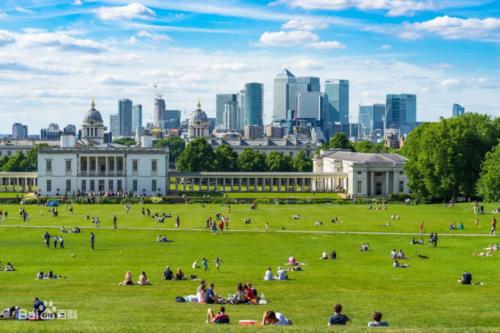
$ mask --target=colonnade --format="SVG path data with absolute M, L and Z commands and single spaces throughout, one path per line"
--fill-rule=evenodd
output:
M 0 172 L 0 191 L 19 191 L 26 192 L 35 191 L 37 186 L 37 172 Z

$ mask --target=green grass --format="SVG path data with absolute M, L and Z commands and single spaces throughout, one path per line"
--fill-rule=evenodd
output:
M 56 218 L 50 216 L 43 207 L 26 206 L 31 216 L 29 221 L 23 223 L 17 215 L 18 205 L 2 205 L 0 209 L 9 211 L 8 227 L 0 227 L 0 260 L 14 262 L 18 272 L 0 272 L 0 308 L 16 304 L 29 309 L 33 296 L 52 301 L 61 309 L 78 309 L 78 320 L 43 322 L 0 321 L 0 331 L 13 332 L 36 331 L 153 332 L 170 331 L 187 332 L 203 332 L 209 330 L 204 321 L 208 305 L 174 303 L 175 296 L 194 295 L 198 282 L 161 281 L 160 277 L 164 266 L 178 267 L 216 284 L 216 290 L 224 297 L 233 292 L 237 283 L 250 281 L 271 302 L 264 306 L 226 306 L 233 323 L 228 327 L 210 327 L 215 331 L 282 331 L 307 332 L 324 331 L 333 303 L 343 303 L 345 312 L 352 318 L 352 323 L 340 331 L 363 332 L 373 310 L 380 310 L 395 331 L 421 332 L 472 332 L 499 331 L 500 252 L 491 257 L 476 257 L 471 254 L 497 240 L 482 236 L 487 234 L 492 214 L 480 216 L 480 228 L 472 224 L 475 217 L 469 204 L 462 204 L 450 209 L 435 205 L 408 206 L 391 204 L 387 210 L 369 210 L 367 205 L 259 205 L 257 210 L 250 210 L 249 205 L 232 205 L 230 214 L 227 206 L 213 205 L 148 205 L 153 212 L 170 212 L 181 217 L 181 230 L 158 230 L 154 228 L 173 228 L 174 218 L 161 225 L 141 215 L 139 206 L 134 206 L 129 215 L 121 205 L 93 205 L 75 206 L 74 216 L 60 206 L 60 216 Z M 104 228 L 96 231 L 96 252 L 89 251 L 89 228 L 78 235 L 65 234 L 66 249 L 45 249 L 41 236 L 47 228 L 19 228 L 15 226 L 93 226 L 83 218 L 86 214 L 100 216 Z M 438 248 L 408 245 L 412 236 L 393 234 L 352 234 L 330 233 L 337 231 L 380 232 L 417 232 L 421 220 L 426 220 L 427 231 L 437 231 L 442 235 Z M 246 328 L 236 325 L 239 319 L 259 319 L 267 308 L 282 312 L 296 323 L 292 328 Z M 288 282 L 265 282 L 261 280 L 267 266 L 281 266 L 291 253 L 306 264 L 303 272 L 292 272 Z M 215 235 L 203 230 L 206 218 L 217 212 L 231 215 L 231 232 Z M 132 270 L 135 280 L 143 269 L 154 283 L 149 287 L 117 287 L 126 270 Z M 392 269 L 389 253 L 392 248 L 404 249 L 410 258 L 408 269 Z M 455 282 L 464 270 L 472 271 L 475 281 L 484 281 L 484 286 L 461 286 Z M 34 280 L 36 272 L 49 270 L 66 275 L 68 279 L 41 281 Z M 210 259 L 210 269 L 207 273 L 189 268 L 194 260 L 204 256 Z M 319 260 L 320 252 L 334 250 L 338 253 L 338 261 Z M 467 226 L 463 232 L 447 231 L 449 221 L 462 222 Z M 171 243 L 157 243 L 153 240 L 159 232 L 175 240 Z M 395 212 L 402 217 L 390 227 L 380 227 Z M 212 268 L 215 256 L 223 258 L 222 270 L 219 274 Z M 365 240 L 371 244 L 370 252 L 363 253 L 356 250 Z M 109 230 L 113 214 L 118 216 L 118 230 Z M 343 223 L 334 226 L 328 221 L 337 215 Z M 263 232 L 265 220 L 270 222 L 272 232 Z M 244 217 L 251 217 L 253 221 L 249 226 L 242 223 Z M 313 226 L 316 219 L 323 219 L 324 227 Z M 291 214 L 302 214 L 301 220 L 291 220 Z M 475 237 L 457 237 L 463 233 L 479 235 Z M 485 205 L 486 211 L 491 211 L 495 205 Z M 420 259 L 417 254 L 427 255 L 430 259 Z M 52 233 L 61 234 L 57 229 L 48 229 Z M 133 227 L 145 229 L 124 229 Z
M 16 196 L 22 197 L 27 193 L 15 192 L 0 192 L 0 198 L 16 198 Z

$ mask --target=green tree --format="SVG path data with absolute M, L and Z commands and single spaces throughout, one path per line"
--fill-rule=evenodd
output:
M 347 137 L 346 134 L 339 132 L 334 135 L 330 140 L 329 144 L 330 148 L 350 149 L 352 149 L 353 148 L 351 143 Z
M 478 191 L 483 197 L 485 201 L 496 202 L 500 200 L 500 143 L 495 146 L 495 147 L 492 151 L 488 152 L 482 165 L 482 169 L 480 178 L 478 182 Z
M 354 151 L 362 153 L 385 153 L 389 151 L 390 150 L 386 147 L 385 147 L 383 143 L 375 143 L 367 141 L 358 141 L 353 144 L 353 147 Z
M 136 141 L 132 138 L 126 137 L 122 138 L 113 140 L 113 144 L 114 143 L 127 146 L 131 146 L 136 145 Z
M 215 165 L 214 169 L 217 171 L 237 171 L 237 164 L 238 154 L 228 145 L 224 144 L 220 146 L 215 150 Z
M 456 198 L 459 194 L 469 197 L 474 195 L 477 181 L 481 170 L 481 164 L 485 155 L 496 143 L 499 137 L 500 129 L 499 122 L 483 115 L 469 113 L 463 116 L 449 119 L 442 119 L 438 122 L 426 124 L 418 127 L 409 134 L 403 149 L 404 154 L 409 160 L 405 167 L 410 187 L 419 197 L 427 199 L 445 199 Z
M 266 171 L 266 158 L 265 154 L 255 151 L 250 148 L 245 148 L 243 152 L 238 156 L 237 160 L 238 170 L 243 171 Z
M 203 138 L 197 138 L 190 142 L 179 156 L 176 161 L 176 165 L 178 170 L 188 172 L 211 171 L 214 169 L 215 154 L 210 144 Z
M 293 168 L 295 171 L 302 172 L 308 172 L 312 171 L 313 167 L 312 159 L 307 157 L 304 151 L 301 151 L 294 157 L 293 162 Z
M 165 146 L 169 148 L 169 162 L 174 163 L 178 157 L 184 150 L 186 145 L 185 141 L 181 138 L 179 137 L 173 136 L 171 137 L 166 138 L 162 139 L 159 139 L 155 141 L 154 146 L 159 148 L 161 147 L 165 147 Z
M 267 170 L 273 172 L 280 172 L 291 171 L 293 162 L 290 156 L 284 154 L 280 152 L 272 152 L 267 155 L 266 160 Z
M 27 171 L 28 167 L 28 161 L 25 154 L 24 153 L 19 151 L 15 154 L 11 156 L 8 160 L 2 167 L 2 171 L 9 172 L 14 172 Z

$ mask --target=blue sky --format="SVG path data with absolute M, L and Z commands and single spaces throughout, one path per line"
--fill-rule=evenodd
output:
M 352 121 L 356 121 L 358 105 L 384 102 L 386 93 L 417 93 L 418 120 L 427 121 L 450 115 L 452 103 L 460 103 L 471 111 L 500 116 L 500 0 L 258 0 L 254 1 L 232 0 L 139 0 L 133 1 L 111 0 L 3 0 L 0 4 L 0 133 L 8 133 L 13 122 L 28 123 L 33 134 L 50 122 L 79 124 L 94 95 L 107 123 L 110 114 L 116 112 L 118 98 L 128 98 L 143 105 L 145 121 L 151 121 L 155 84 L 159 86 L 169 108 L 184 110 L 186 115 L 193 109 L 198 98 L 209 115 L 215 115 L 215 94 L 239 91 L 245 82 L 262 82 L 265 86 L 265 123 L 272 120 L 272 78 L 286 66 L 296 75 L 319 76 L 322 80 L 340 78 L 351 80 L 350 111 Z

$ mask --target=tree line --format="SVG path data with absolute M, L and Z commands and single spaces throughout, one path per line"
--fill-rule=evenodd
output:
M 26 172 L 37 171 L 37 161 L 38 151 L 39 147 L 44 146 L 48 146 L 44 144 L 36 146 L 29 150 L 27 154 L 19 151 L 14 154 L 10 156 L 6 155 L 0 158 L 0 171 L 7 172 Z

